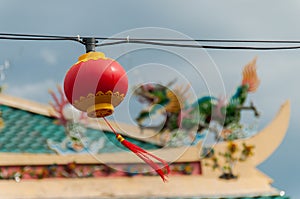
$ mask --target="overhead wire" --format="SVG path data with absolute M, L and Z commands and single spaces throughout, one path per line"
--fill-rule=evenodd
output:
M 138 40 L 132 40 L 128 41 L 124 41 L 110 42 L 98 44 L 96 44 L 96 47 L 106 46 L 111 45 L 115 45 L 128 43 L 143 44 L 153 45 L 162 46 L 178 47 L 189 48 L 196 48 L 215 49 L 222 49 L 227 50 L 225 49 L 232 50 L 282 50 L 295 49 L 299 49 L 300 47 L 300 46 L 281 46 L 269 47 L 245 46 L 231 46 L 211 45 L 204 45 L 198 44 L 200 45 L 185 44 L 171 43 L 157 42 Z
M 30 41 L 28 40 L 35 41 L 35 40 L 42 41 L 57 40 L 57 41 L 61 40 L 61 41 L 65 40 L 72 41 L 80 42 L 78 43 L 84 44 L 84 42 L 83 42 L 76 37 L 65 36 L 47 35 L 31 34 L 27 34 L 9 33 L 0 33 L 0 39 L 5 40 L 25 40 Z
M 299 49 L 300 45 L 295 44 L 300 44 L 300 40 L 252 40 L 220 39 L 188 39 L 166 38 L 133 38 L 125 37 L 127 38 L 107 37 L 90 37 L 68 36 L 49 35 L 33 34 L 5 33 L 0 33 L 0 40 L 8 40 L 43 41 L 65 41 L 65 40 L 78 42 L 85 45 L 84 38 L 94 38 L 97 40 L 101 40 L 101 43 L 94 45 L 97 47 L 101 47 L 105 46 L 125 44 L 125 43 L 163 46 L 190 48 L 218 49 L 225 50 L 286 50 Z M 201 42 L 204 44 L 187 44 L 187 42 Z M 256 45 L 259 44 L 272 44 L 272 46 L 266 46 Z M 247 43 L 247 46 L 243 45 L 243 43 Z M 273 44 L 282 44 L 276 46 Z M 236 45 L 226 45 L 229 44 L 234 44 Z M 114 41 L 112 42 L 106 42 L 108 41 Z M 211 43 L 208 46 L 207 43 Z M 239 45 L 235 44 L 239 43 Z M 219 44 L 222 43 L 222 45 Z

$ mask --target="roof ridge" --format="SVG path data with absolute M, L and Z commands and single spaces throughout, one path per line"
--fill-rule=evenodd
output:
M 50 105 L 44 104 L 26 99 L 9 95 L 1 93 L 0 94 L 0 104 L 23 110 L 42 115 L 50 117 L 52 117 L 56 114 L 55 113 L 53 109 Z

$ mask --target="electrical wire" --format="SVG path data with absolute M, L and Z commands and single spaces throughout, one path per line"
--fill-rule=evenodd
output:
M 199 42 L 218 43 L 273 43 L 290 44 L 294 43 L 295 44 L 300 44 L 300 39 L 299 41 L 297 40 L 244 40 L 224 39 L 186 39 L 166 38 L 123 38 L 119 38 L 111 37 L 113 38 L 101 37 L 94 37 L 95 39 L 104 40 L 111 40 L 126 41 L 130 40 L 141 41 L 158 41 L 177 42 Z
M 49 38 L 71 38 L 76 39 L 77 37 L 64 36 L 50 35 L 33 34 L 27 34 L 11 33 L 0 33 L 1 36 L 10 36 L 25 37 L 34 37 Z
M 100 44 L 96 44 L 96 47 L 106 46 L 111 45 L 115 45 L 127 43 L 144 44 L 162 46 L 180 47 L 187 48 L 201 48 L 210 49 L 237 50 L 282 50 L 295 49 L 299 49 L 300 47 L 300 46 L 284 46 L 266 47 L 246 46 L 230 46 L 210 45 L 191 45 L 187 44 L 169 43 L 156 42 L 137 40 L 131 40 L 127 41 L 121 41 L 104 43 Z
M 293 44 L 300 44 L 300 40 L 252 40 L 216 39 L 187 39 L 165 38 L 123 38 L 95 37 L 91 37 L 102 41 L 100 44 L 95 44 L 96 47 L 101 47 L 106 46 L 123 44 L 127 43 L 152 45 L 163 46 L 177 47 L 188 48 L 200 48 L 211 49 L 234 50 L 280 50 L 299 49 L 300 46 Z M 35 41 L 33 40 L 42 41 L 74 41 L 86 45 L 84 38 L 92 38 L 90 37 L 68 36 L 48 35 L 32 34 L 6 33 L 0 33 L 0 40 L 26 40 Z M 263 44 L 285 44 L 285 46 L 257 46 L 258 43 Z M 185 44 L 188 42 L 194 42 L 211 43 L 215 43 L 212 45 L 190 44 Z M 226 43 L 241 43 L 238 45 L 224 45 Z M 242 45 L 242 43 L 253 44 L 246 46 Z M 104 42 L 105 41 L 115 41 L 113 42 Z M 222 45 L 216 43 L 224 43 Z
M 210 42 L 231 43 L 283 43 L 283 44 L 287 43 L 291 43 L 300 44 L 300 40 L 245 40 L 225 39 L 186 39 L 166 38 L 130 38 L 131 39 L 129 40 L 142 41 L 170 41 L 177 42 L 175 41 L 182 42 Z M 0 36 L 4 36 L 23 37 L 34 37 L 39 38 L 37 37 L 44 38 L 59 38 L 68 40 L 71 39 L 77 40 L 79 36 L 64 36 L 50 35 L 32 34 L 28 34 L 8 33 L 0 33 Z M 124 38 L 106 37 L 99 37 L 95 36 L 97 37 L 92 37 L 99 40 L 112 40 L 127 41 L 130 39 L 128 38 Z M 86 38 L 89 36 L 85 36 L 81 38 Z
M 51 37 L 47 38 L 34 38 L 28 37 L 30 38 L 24 37 L 0 37 L 0 39 L 5 40 L 69 40 L 71 39 L 57 38 L 49 38 Z
M 26 34 L 8 33 L 0 33 L 0 39 L 5 40 L 25 40 L 36 41 L 34 40 L 43 41 L 55 40 L 57 41 L 62 40 L 74 41 L 78 42 L 82 44 L 84 44 L 84 42 L 77 37 L 63 36 L 46 35 L 30 34 Z

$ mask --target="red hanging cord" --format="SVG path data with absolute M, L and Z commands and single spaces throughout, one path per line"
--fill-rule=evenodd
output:
M 133 152 L 146 163 L 153 168 L 162 179 L 165 183 L 167 180 L 167 178 L 166 178 L 170 171 L 170 169 L 167 162 L 164 160 L 150 153 L 138 146 L 130 142 L 125 139 L 118 133 L 117 134 L 115 130 L 108 121 L 103 117 L 104 120 L 109 127 L 116 136 L 117 140 L 124 146 Z M 162 163 L 163 165 L 162 169 L 158 164 L 154 162 L 151 158 L 152 158 Z

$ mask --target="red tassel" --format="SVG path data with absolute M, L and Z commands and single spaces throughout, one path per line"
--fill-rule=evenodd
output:
M 116 137 L 121 144 L 130 150 L 134 153 L 146 163 L 153 168 L 162 179 L 165 183 L 167 180 L 166 176 L 170 173 L 170 169 L 167 162 L 164 160 L 150 153 L 138 146 L 124 139 L 120 134 L 116 133 L 112 126 L 108 122 L 105 118 L 103 118 L 107 124 L 116 135 Z M 158 164 L 154 162 L 151 158 L 152 158 L 162 163 L 163 165 L 162 169 Z M 165 169 L 165 171 L 162 170 Z
M 170 171 L 169 167 L 166 161 L 148 152 L 136 145 L 126 140 L 119 134 L 116 135 L 118 136 L 116 136 L 120 143 L 133 152 L 139 157 L 146 163 L 154 169 L 160 176 L 165 183 L 167 180 L 166 178 Z M 151 158 L 158 160 L 160 162 L 164 165 L 162 169 L 157 163 L 155 163 Z M 166 174 L 163 170 L 164 167 L 166 170 Z

